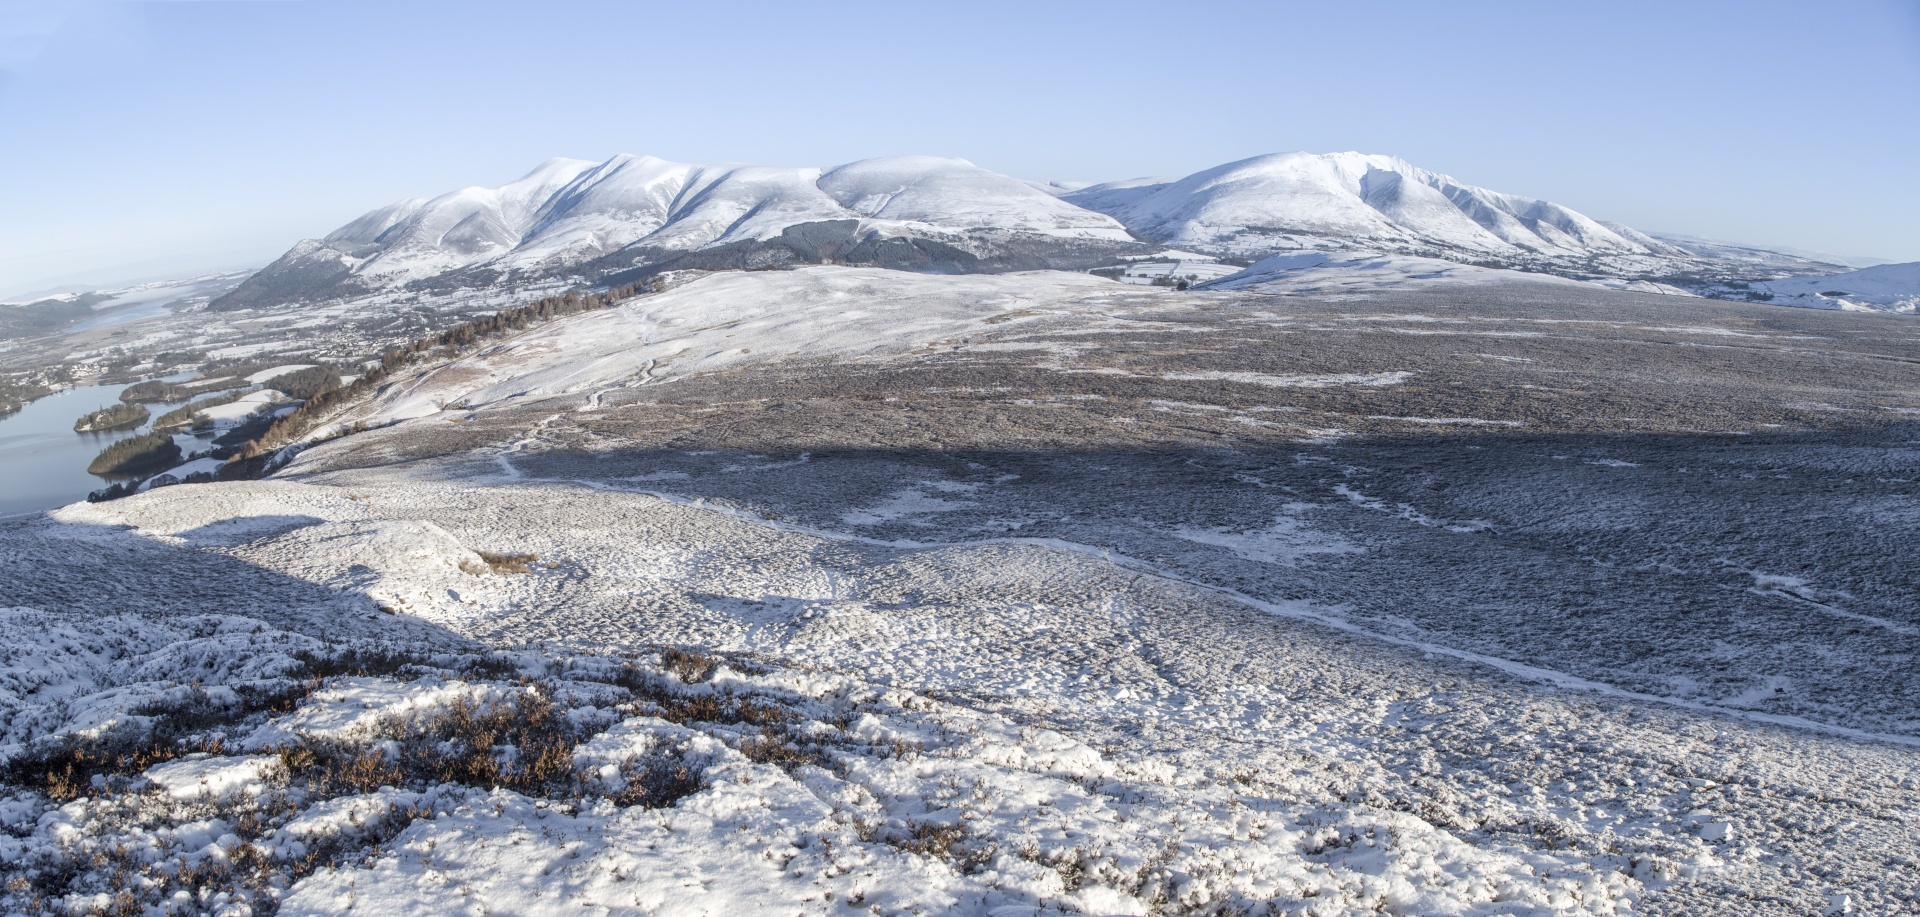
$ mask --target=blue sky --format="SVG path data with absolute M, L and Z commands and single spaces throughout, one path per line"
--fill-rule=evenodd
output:
M 1920 3 L 1915 0 L 1537 3 L 1038 2 L 724 3 L 272 0 L 0 1 L 0 296 L 53 285 L 261 263 L 388 200 L 513 179 L 552 155 L 599 159 L 621 151 L 683 160 L 825 165 L 899 152 L 955 155 L 1022 178 L 1099 180 L 1186 173 L 1263 152 L 1357 150 L 1394 154 L 1477 185 L 1548 199 L 1641 228 L 1902 260 L 1920 260 Z

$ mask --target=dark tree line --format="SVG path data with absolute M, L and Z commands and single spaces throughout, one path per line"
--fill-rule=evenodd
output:
M 275 376 L 264 383 L 265 388 L 279 391 L 294 399 L 309 399 L 322 392 L 340 387 L 341 377 L 337 369 L 331 366 L 320 365 Z
M 180 459 L 182 451 L 169 435 L 158 433 L 148 433 L 116 441 L 104 449 L 88 466 L 89 473 L 100 475 L 126 475 L 141 474 L 170 467 Z

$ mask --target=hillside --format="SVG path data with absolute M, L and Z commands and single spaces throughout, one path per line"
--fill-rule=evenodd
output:
M 0 908 L 84 910 L 126 888 L 126 912 L 179 899 L 290 913 L 443 909 L 447 899 L 524 912 L 1042 913 L 1579 914 L 1818 913 L 1838 901 L 1870 914 L 1910 911 L 1920 767 L 1914 570 L 1899 560 L 1914 514 L 1907 469 L 1920 376 L 1904 338 L 1910 319 L 1647 295 L 1471 267 L 1450 281 L 1276 294 L 1271 263 L 1246 290 L 1173 291 L 1062 272 L 945 277 L 836 265 L 709 275 L 410 365 L 340 409 L 266 479 L 168 487 L 0 522 L 0 549 L 32 575 L 0 579 Z M 1379 258 L 1381 272 L 1423 270 L 1411 259 Z

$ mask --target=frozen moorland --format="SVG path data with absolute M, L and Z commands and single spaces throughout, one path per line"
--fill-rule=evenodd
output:
M 306 446 L 266 480 L 178 486 L 0 523 L 15 574 L 2 580 L 0 905 L 74 913 L 443 913 L 1507 914 L 1892 913 L 1920 907 L 1920 624 L 1910 563 L 1920 379 L 1905 318 L 1733 304 L 1465 270 L 1442 282 L 1323 289 L 1264 285 L 1181 293 L 1050 272 L 948 278 L 828 266 L 711 276 L 537 328 L 407 375 L 336 419 L 374 429 Z

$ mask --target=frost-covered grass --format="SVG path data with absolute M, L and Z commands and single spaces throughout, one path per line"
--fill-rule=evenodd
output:
M 1812 397 L 1855 414 L 1910 409 L 1912 364 L 1832 314 L 1647 302 L 1558 284 L 1544 301 L 1500 289 L 1337 307 L 1224 293 L 1160 294 L 1079 278 L 1025 275 L 951 280 L 818 269 L 697 284 L 534 332 L 398 380 L 367 416 L 398 423 L 305 450 L 269 480 L 177 487 L 0 523 L 0 545 L 23 574 L 1 584 L 0 634 L 0 756 L 8 763 L 3 852 L 20 909 L 41 898 L 77 912 L 168 905 L 178 910 L 443 912 L 1152 913 L 1811 913 L 1843 894 L 1865 913 L 1912 909 L 1920 773 L 1913 720 L 1911 572 L 1893 549 L 1916 517 L 1900 429 L 1827 432 L 1786 403 Z
M 355 596 L 323 614 L 286 619 L 9 613 L 8 754 L 26 760 L 101 737 L 166 738 L 165 752 L 93 765 L 55 794 L 48 780 L 16 782 L 18 851 L 58 852 L 45 818 L 88 819 L 102 794 L 176 807 L 203 782 L 218 797 L 294 799 L 277 831 L 350 812 L 394 826 L 329 851 L 303 879 L 283 860 L 226 893 L 269 888 L 295 910 L 339 911 L 351 900 L 399 911 L 464 893 L 529 911 L 587 903 L 640 912 L 870 909 L 981 914 L 1007 906 L 1087 913 L 1608 913 L 1696 913 L 1732 893 L 1769 895 L 1779 913 L 1838 889 L 1864 904 L 1905 906 L 1910 890 L 1895 880 L 1914 837 L 1902 814 L 1920 798 L 1912 751 L 1518 683 L 1490 670 L 1316 624 L 1289 605 L 1264 612 L 1068 541 L 1000 540 L 915 547 L 770 521 L 739 508 L 521 478 L 439 480 L 431 466 L 184 489 L 60 511 L 67 523 L 27 529 L 42 541 L 84 536 L 97 554 L 123 543 L 167 545 L 202 564 L 233 557 L 287 576 L 255 584 L 268 606 L 319 583 Z M 1322 527 L 1335 508 L 1447 532 L 1342 499 L 1237 529 L 1196 523 L 1166 532 L 1169 543 L 1295 572 L 1358 555 Z M 127 838 L 114 808 L 62 835 L 83 852 Z M 703 454 L 687 461 L 802 475 L 849 466 Z M 482 549 L 539 551 L 526 573 L 493 573 Z M 390 635 L 430 625 L 485 640 L 427 649 L 428 637 Z M 245 816 L 198 812 L 244 843 L 279 843 L 232 829 Z M 957 511 L 861 527 L 895 536 Z M 82 870 L 86 896 L 123 880 Z M 1851 820 L 1849 845 L 1831 845 L 1826 830 Z M 29 554 L 56 581 L 63 561 Z M 170 846 L 140 862 L 182 863 Z
M 425 898 L 535 914 L 598 906 L 626 912 L 1002 913 L 1001 908 L 1074 913 L 1511 913 L 1538 908 L 1612 914 L 1638 887 L 1631 874 L 1536 849 L 1481 850 L 1408 815 L 1284 800 L 1256 773 L 1218 782 L 1150 761 L 1115 758 L 1052 731 L 855 679 L 665 648 L 615 656 L 519 652 L 510 674 L 462 660 L 378 650 L 311 656 L 265 682 L 148 688 L 124 717 L 86 730 L 63 729 L 13 748 L 0 810 L 0 907 L 24 913 L 333 913 L 347 907 L 408 910 Z M 208 637 L 175 642 L 168 651 L 187 654 Z M 370 670 L 387 674 L 314 676 L 313 671 Z

